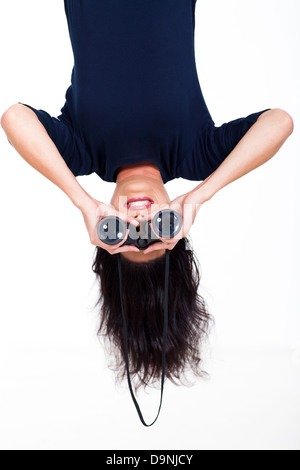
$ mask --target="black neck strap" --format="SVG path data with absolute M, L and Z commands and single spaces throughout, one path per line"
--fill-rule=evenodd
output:
M 140 419 L 143 425 L 147 427 L 150 427 L 155 424 L 160 414 L 161 409 L 163 400 L 164 387 L 166 366 L 166 350 L 168 327 L 168 297 L 169 275 L 169 264 L 170 250 L 166 250 L 165 277 L 165 288 L 164 311 L 164 324 L 163 341 L 162 364 L 161 392 L 160 404 L 157 416 L 153 423 L 149 425 L 145 423 L 144 419 L 137 401 L 134 394 L 133 389 L 131 382 L 130 375 L 129 363 L 128 344 L 128 337 L 126 321 L 124 310 L 123 302 L 122 287 L 122 280 L 121 263 L 120 254 L 118 254 L 118 265 L 120 285 L 120 293 L 122 313 L 124 333 L 124 340 L 126 360 L 127 378 L 130 391 L 132 398 Z

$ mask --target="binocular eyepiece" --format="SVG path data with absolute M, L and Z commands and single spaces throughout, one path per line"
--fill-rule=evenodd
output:
M 124 243 L 120 246 L 130 245 L 134 245 L 141 250 L 144 250 L 154 243 L 161 242 L 160 238 L 164 238 L 169 239 L 174 237 L 181 230 L 182 224 L 182 217 L 175 210 L 165 209 L 156 213 L 152 220 L 148 221 L 141 221 L 139 226 L 137 227 L 130 223 L 124 221 L 118 217 L 112 216 L 108 216 L 104 218 L 98 223 L 97 230 L 98 236 L 101 241 L 108 245 L 117 245 L 124 239 Z M 126 239 L 127 230 L 129 228 L 128 238 Z

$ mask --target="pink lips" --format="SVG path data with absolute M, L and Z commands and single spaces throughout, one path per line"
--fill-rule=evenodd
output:
M 149 202 L 146 204 L 137 207 L 132 207 L 132 209 L 141 210 L 150 208 L 153 203 L 154 205 L 154 201 L 151 198 L 147 197 L 135 197 L 137 198 L 132 198 L 127 201 L 127 203 L 125 203 L 124 207 L 128 208 L 129 204 L 133 202 L 144 201 L 148 200 Z

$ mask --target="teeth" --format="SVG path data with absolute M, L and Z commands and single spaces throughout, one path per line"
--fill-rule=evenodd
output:
M 149 200 L 146 200 L 142 201 L 137 201 L 130 203 L 129 202 L 129 207 L 133 207 L 131 206 L 138 207 L 143 206 L 150 203 L 150 201 Z

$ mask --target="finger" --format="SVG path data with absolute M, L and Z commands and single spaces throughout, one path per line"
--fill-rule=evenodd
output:
M 182 208 L 180 204 L 178 203 L 172 203 L 171 205 L 167 204 L 160 206 L 161 207 L 157 210 L 154 210 L 147 214 L 146 216 L 146 220 L 149 221 L 153 220 L 153 219 L 158 212 L 163 210 L 168 209 L 177 212 L 181 217 L 182 215 Z
M 100 218 L 101 217 L 106 217 L 110 215 L 115 215 L 116 212 L 112 206 L 109 206 L 101 202 L 96 211 L 96 216 Z
M 126 246 L 119 248 L 118 249 L 114 251 L 114 254 L 125 252 L 140 252 L 139 248 L 138 248 L 134 246 L 126 245 Z
M 179 242 L 177 241 L 184 237 L 184 221 L 183 224 L 179 232 L 170 239 L 168 240 L 176 240 L 176 243 Z
M 114 246 L 114 251 L 115 253 L 122 252 L 127 252 L 129 251 L 134 252 L 138 252 L 140 251 L 139 248 L 133 245 L 128 245 L 122 246 L 125 240 L 126 240 L 127 240 L 129 232 L 129 229 L 127 229 L 125 239 L 122 240 L 119 244 Z
M 156 235 L 163 244 L 170 245 L 176 244 L 184 235 L 184 227 L 183 224 L 179 232 L 175 235 L 170 236 L 169 238 L 165 237 L 160 237 L 157 233 Z
M 165 249 L 169 249 L 167 245 L 168 244 L 162 243 L 155 243 L 145 250 L 143 250 L 143 253 L 146 254 L 151 253 L 151 252 L 160 250 Z
M 97 217 L 102 218 L 102 217 L 113 216 L 118 218 L 122 220 L 126 223 L 129 223 L 135 226 L 139 226 L 139 222 L 133 217 L 121 212 L 118 212 L 113 206 L 104 204 L 101 204 L 98 208 L 96 213 Z
M 165 203 L 166 204 L 155 204 L 151 206 L 151 211 L 146 214 L 145 219 L 148 221 L 153 219 L 156 214 L 160 211 L 167 209 L 169 209 L 169 204 Z
M 97 246 L 98 246 L 105 249 L 111 253 L 112 254 L 111 252 L 119 248 L 124 242 L 128 237 L 129 229 L 127 229 L 125 237 L 119 241 L 119 243 L 112 245 L 105 243 L 98 235 Z
M 110 204 L 108 207 L 110 208 L 110 215 L 113 215 L 119 218 L 125 222 L 128 223 L 132 224 L 135 226 L 139 226 L 139 222 L 134 217 L 129 215 L 127 210 L 127 213 L 125 213 L 121 211 L 116 210 L 113 205 Z
M 139 222 L 134 217 L 130 216 L 127 214 L 120 212 L 116 214 L 118 215 L 117 216 L 125 222 L 128 222 L 133 225 L 137 227 L 138 225 L 139 227 Z
M 104 249 L 113 255 L 114 254 L 125 252 L 140 252 L 139 248 L 138 248 L 134 246 L 126 245 L 127 246 L 116 248 L 118 247 L 114 246 L 108 245 L 104 243 L 102 245 L 101 243 L 96 245 L 97 246 Z

